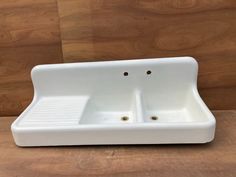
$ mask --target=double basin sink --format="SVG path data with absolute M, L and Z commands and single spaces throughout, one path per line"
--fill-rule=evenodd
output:
M 204 143 L 212 141 L 214 137 L 215 127 L 215 118 L 204 103 L 199 95 L 197 88 L 197 80 L 198 66 L 196 60 L 190 57 L 179 57 L 175 58 L 148 59 L 138 60 L 112 61 L 98 62 L 44 65 L 35 66 L 32 71 L 32 79 L 34 87 L 34 97 L 32 102 L 28 107 L 18 118 L 12 125 L 13 136 L 17 145 L 22 146 L 47 146 L 70 145 L 90 145 L 113 144 L 163 144 L 196 143 Z

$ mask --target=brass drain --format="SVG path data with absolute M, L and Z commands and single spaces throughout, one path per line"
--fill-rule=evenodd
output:
M 158 120 L 158 117 L 156 116 L 151 116 L 151 120 Z
M 122 119 L 120 120 L 124 121 L 128 121 L 129 117 L 125 116 L 124 116 L 120 118 Z

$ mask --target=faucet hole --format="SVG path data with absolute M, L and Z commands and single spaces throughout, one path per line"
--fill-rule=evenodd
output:
M 128 76 L 128 72 L 124 72 L 123 74 L 124 76 Z
M 158 120 L 158 117 L 156 116 L 151 116 L 151 120 Z
M 120 118 L 122 119 L 120 120 L 124 121 L 128 121 L 129 117 L 125 116 L 124 116 Z
M 151 70 L 149 70 L 145 73 L 148 75 L 150 75 L 152 73 Z

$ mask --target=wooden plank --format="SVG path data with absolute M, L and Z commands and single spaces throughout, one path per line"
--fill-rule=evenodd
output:
M 236 100 L 235 100 L 236 98 L 235 97 L 236 87 L 224 87 L 214 88 L 214 87 L 212 88 L 200 89 L 200 94 L 202 98 L 204 98 L 205 103 L 212 109 L 222 109 L 226 107 L 229 111 L 231 108 L 231 110 L 235 109 L 235 104 L 234 104 Z
M 10 130 L 10 124 L 16 117 L 5 117 L 1 118 L 0 131 L 1 135 L 0 144 L 0 176 L 8 177 L 17 176 L 35 176 L 36 173 L 38 177 L 59 177 L 68 176 L 72 177 L 87 176 L 99 176 L 104 177 L 115 176 L 119 177 L 126 176 L 133 177 L 156 176 L 167 177 L 171 176 L 180 177 L 200 176 L 217 177 L 233 177 L 236 173 L 236 128 L 236 111 L 214 111 L 217 120 L 216 137 L 212 143 L 195 145 L 153 145 L 99 146 L 81 146 L 67 147 L 19 148 L 14 144 Z
M 194 56 L 198 61 L 200 66 L 199 85 L 201 94 L 211 109 L 236 109 L 236 32 L 236 1 L 217 1 L 207 0 L 203 1 L 197 0 L 182 1 L 150 0 L 133 1 L 119 0 L 66 0 L 68 1 L 58 0 L 62 43 L 64 62 L 84 61 L 124 59 L 181 56 Z M 213 98 L 212 93 L 216 94 Z M 220 102 L 216 100 L 225 100 Z M 230 94 L 226 93 L 230 90 Z
M 45 0 L 37 2 L 31 0 L 15 1 L 2 0 L 0 4 L 0 49 L 0 115 L 18 115 L 31 101 L 33 93 L 32 84 L 30 78 L 30 70 L 36 65 L 41 64 L 62 62 L 62 56 L 60 35 L 59 26 L 59 19 L 57 9 L 57 4 L 56 0 Z

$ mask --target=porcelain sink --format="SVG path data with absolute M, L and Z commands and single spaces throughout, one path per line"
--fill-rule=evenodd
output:
M 198 66 L 196 61 L 190 57 L 179 57 L 175 58 L 147 59 L 139 60 L 113 61 L 81 63 L 42 65 L 34 67 L 31 74 L 34 87 L 34 97 L 32 102 L 27 108 L 12 125 L 13 138 L 18 146 L 46 146 L 69 145 L 134 144 L 159 144 L 194 143 L 204 143 L 212 141 L 214 137 L 215 127 L 215 118 L 204 103 L 200 97 L 197 88 L 197 78 Z

